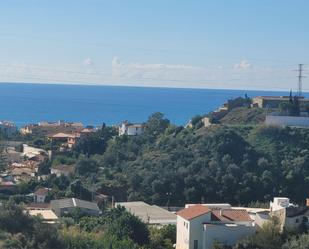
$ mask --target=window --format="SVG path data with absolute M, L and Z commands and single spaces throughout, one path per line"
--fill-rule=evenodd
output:
M 194 240 L 194 249 L 198 249 L 198 240 Z
M 299 219 L 297 219 L 296 218 L 295 223 L 298 223 L 299 221 Z

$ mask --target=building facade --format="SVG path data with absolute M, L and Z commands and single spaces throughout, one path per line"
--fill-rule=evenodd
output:
M 279 108 L 280 104 L 289 102 L 291 97 L 289 96 L 257 96 L 252 99 L 252 106 L 262 108 Z M 309 103 L 309 99 L 301 97 L 298 98 L 298 99 L 300 103 Z
M 245 210 L 221 209 L 210 209 L 209 207 L 198 204 L 196 205 L 191 205 L 177 213 L 177 232 L 176 249 L 211 249 L 215 241 L 221 242 L 230 246 L 235 244 L 240 239 L 253 234 L 255 231 L 255 227 L 253 222 Z
M 123 122 L 119 127 L 119 136 L 124 135 L 133 136 L 140 135 L 142 134 L 144 130 L 144 126 L 141 124 L 132 124 L 127 122 Z
M 47 195 L 49 191 L 49 189 L 47 188 L 40 188 L 35 191 L 33 197 L 34 195 L 34 203 L 44 203 Z

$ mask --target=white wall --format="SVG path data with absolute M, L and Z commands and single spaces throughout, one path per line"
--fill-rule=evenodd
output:
M 198 249 L 203 249 L 203 223 L 205 222 L 209 222 L 211 217 L 211 213 L 210 212 L 208 213 L 200 216 L 188 221 L 179 216 L 177 216 L 177 228 L 176 245 L 176 249 L 194 249 L 194 240 L 198 240 Z
M 260 213 L 256 213 L 255 217 L 255 221 L 254 221 L 257 228 L 262 228 L 264 224 L 265 224 L 270 221 L 270 217 L 269 213 L 266 213 L 262 212 Z
M 265 123 L 268 125 L 287 126 L 305 127 L 309 127 L 309 117 L 302 117 L 284 116 L 277 116 L 267 115 L 266 118 Z
M 271 211 L 274 211 L 279 210 L 283 208 L 287 208 L 288 207 L 290 203 L 289 198 L 281 197 L 275 197 L 273 201 L 274 202 L 270 202 L 270 207 Z
M 130 136 L 133 136 L 142 134 L 143 130 L 142 127 L 128 126 L 127 129 L 126 134 Z
M 57 169 L 51 168 L 51 174 L 54 174 L 58 177 L 62 176 L 60 175 L 69 176 L 70 173 L 66 171 L 62 171 Z
M 198 249 L 203 249 L 203 223 L 205 222 L 209 222 L 211 214 L 209 213 L 199 216 L 189 221 L 184 219 L 178 215 L 177 218 L 177 228 L 176 245 L 176 249 L 193 249 L 194 247 L 194 240 L 198 240 Z
M 38 148 L 32 147 L 26 144 L 23 144 L 23 152 L 24 154 L 29 153 L 38 154 L 43 153 L 47 154 L 47 152 L 42 149 Z
M 186 220 L 179 216 L 177 216 L 177 224 L 176 249 L 189 249 L 189 221 Z
M 211 249 L 214 242 L 217 241 L 225 244 L 231 246 L 233 245 L 239 240 L 255 233 L 255 227 L 252 226 L 236 225 L 231 226 L 222 224 L 223 225 L 219 225 L 207 224 L 204 228 L 203 245 L 203 249 Z
M 119 128 L 119 136 L 124 135 L 132 136 L 139 135 L 143 133 L 143 127 L 139 126 L 131 125 L 125 124 L 127 123 L 122 123 L 120 127 Z
M 190 235 L 189 246 L 190 244 L 189 249 L 194 249 L 194 240 L 197 240 L 198 242 L 198 249 L 204 249 L 203 246 L 203 232 L 204 222 L 210 222 L 211 218 L 211 212 L 208 213 L 203 215 L 195 218 L 191 220 L 189 228 Z
M 35 202 L 40 203 L 44 203 L 45 199 L 46 196 L 44 195 L 35 195 L 35 199 L 34 197 L 35 201 Z

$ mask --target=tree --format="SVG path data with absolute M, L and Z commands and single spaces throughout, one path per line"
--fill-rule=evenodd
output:
M 85 200 L 91 200 L 92 196 L 91 192 L 88 189 L 84 187 L 80 179 L 77 179 L 73 181 L 70 186 L 70 189 L 74 197 L 79 198 Z
M 4 249 L 22 249 L 23 247 L 22 243 L 19 241 L 13 238 L 9 238 L 11 239 L 6 239 L 3 244 L 1 248 Z
M 235 245 L 234 249 L 281 249 L 281 245 L 283 244 L 283 237 L 280 228 L 280 223 L 277 217 L 272 217 L 272 219 L 267 223 L 263 225 L 262 229 L 252 236 L 240 241 Z
M 279 108 L 280 112 L 283 114 L 290 116 L 299 116 L 300 114 L 300 106 L 298 96 L 294 96 L 293 99 L 290 95 L 290 98 L 289 102 L 284 102 L 280 103 Z
M 150 230 L 150 248 L 153 249 L 173 249 L 173 246 L 176 242 L 176 226 L 174 225 L 166 225 L 168 226 L 164 226 L 161 228 L 152 227 Z
M 149 244 L 149 231 L 146 225 L 140 219 L 133 215 L 129 213 L 122 207 L 118 207 L 113 209 L 112 209 L 108 215 L 109 221 L 108 234 L 116 236 L 119 240 L 123 239 L 128 238 L 140 245 Z
M 250 106 L 252 102 L 252 100 L 246 95 L 245 94 L 245 98 L 241 97 L 236 97 L 238 98 L 228 100 L 228 110 L 230 111 L 235 108 L 240 107 L 250 107 Z
M 282 249 L 308 249 L 309 247 L 309 234 L 302 234 L 299 236 L 294 236 L 292 237 L 287 241 L 283 244 Z
M 96 161 L 92 159 L 91 159 L 82 158 L 78 160 L 76 164 L 76 169 L 77 173 L 81 176 L 89 175 L 91 173 L 95 173 L 97 172 L 99 167 Z
M 153 113 L 148 119 L 148 120 L 145 124 L 145 129 L 146 127 L 145 134 L 146 134 L 152 137 L 153 136 L 155 137 L 163 133 L 168 126 L 169 126 L 170 122 L 168 119 L 164 118 L 164 116 L 162 113 L 158 112 L 157 113 Z
M 197 128 L 197 129 L 202 127 L 203 126 L 202 119 L 203 117 L 199 115 L 194 116 L 191 120 L 191 123 L 193 127 Z
M 107 147 L 108 141 L 117 134 L 116 129 L 113 127 L 107 127 L 104 123 L 99 131 L 95 132 L 82 136 L 74 147 L 73 150 L 78 153 L 82 153 L 86 155 L 103 154 L 105 151 Z
M 2 171 L 6 170 L 7 166 L 7 158 L 5 154 L 5 152 L 3 148 L 0 148 L 0 172 L 4 172 Z
M 34 242 L 33 244 L 34 248 L 55 249 L 62 249 L 63 245 L 61 240 L 58 235 L 57 229 L 53 226 L 49 224 L 45 224 L 40 222 L 36 222 L 34 226 L 34 232 L 33 230 L 34 238 Z
M 38 170 L 38 174 L 41 175 L 48 175 L 50 172 L 51 163 L 50 162 L 48 159 L 45 159 L 44 161 L 39 164 Z
M 22 208 L 11 201 L 4 203 L 3 204 L 0 208 L 0 230 L 6 231 L 12 233 L 24 232 L 25 233 L 31 233 L 33 224 L 33 220 Z

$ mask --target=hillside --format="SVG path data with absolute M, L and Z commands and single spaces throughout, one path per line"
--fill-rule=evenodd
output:
M 182 205 L 186 203 L 205 201 L 210 202 L 228 202 L 232 204 L 246 204 L 251 202 L 254 195 L 254 200 L 265 202 L 278 195 L 288 196 L 298 202 L 303 202 L 308 195 L 309 183 L 309 130 L 269 127 L 258 125 L 245 126 L 241 125 L 226 126 L 220 124 L 205 128 L 185 128 L 173 126 L 160 114 L 153 114 L 146 123 L 147 129 L 143 135 L 132 137 L 123 136 L 111 139 L 103 151 L 97 155 L 92 155 L 90 150 L 88 158 L 77 159 L 77 178 L 87 186 L 91 180 L 101 192 L 113 192 L 117 201 L 132 200 L 140 200 L 161 205 Z
M 241 124 L 259 124 L 264 122 L 265 120 L 266 115 L 266 111 L 265 109 L 257 108 L 237 107 L 239 108 L 235 108 L 230 111 L 222 118 L 218 121 L 222 124 L 234 124 L 232 125 Z
M 185 128 L 171 124 L 162 114 L 158 113 L 151 115 L 145 125 L 145 132 L 138 136 L 117 136 L 114 129 L 107 127 L 80 140 L 72 152 L 53 157 L 52 161 L 46 162 L 42 165 L 45 173 L 50 165 L 75 163 L 77 171 L 73 177 L 60 180 L 51 178 L 44 182 L 30 183 L 23 188 L 30 191 L 38 185 L 42 185 L 53 189 L 51 198 L 56 197 L 72 196 L 83 199 L 91 199 L 91 189 L 95 188 L 97 192 L 114 196 L 116 201 L 141 200 L 151 204 L 180 206 L 186 203 L 206 201 L 211 202 L 227 202 L 233 204 L 249 204 L 253 199 L 263 202 L 267 202 L 274 196 L 289 196 L 293 201 L 302 202 L 308 197 L 309 181 L 309 129 L 300 129 L 269 127 L 253 123 L 261 121 L 264 113 L 258 109 L 235 108 L 225 117 L 220 124 L 200 128 L 198 124 L 192 128 Z

